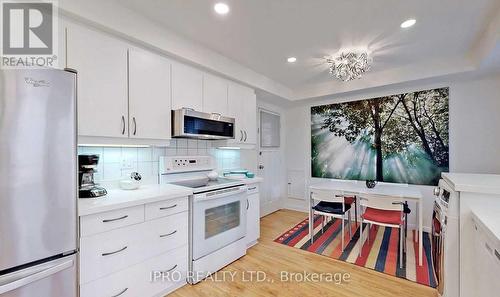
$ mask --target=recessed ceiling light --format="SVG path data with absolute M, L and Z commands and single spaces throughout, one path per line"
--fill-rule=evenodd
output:
M 217 3 L 214 5 L 214 9 L 216 13 L 223 15 L 228 13 L 229 11 L 229 6 L 227 4 L 223 3 Z
M 415 19 L 409 19 L 400 24 L 401 28 L 408 28 L 414 25 L 415 25 L 416 21 Z
M 296 57 L 290 57 L 288 59 L 287 57 L 287 61 L 290 63 L 293 63 L 297 61 Z

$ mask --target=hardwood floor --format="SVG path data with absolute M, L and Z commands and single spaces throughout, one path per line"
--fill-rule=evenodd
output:
M 246 256 L 232 263 L 216 274 L 210 279 L 193 286 L 187 285 L 170 295 L 174 297 L 220 296 L 326 296 L 351 297 L 437 297 L 437 291 L 431 288 L 364 268 L 272 242 L 276 237 L 306 217 L 306 213 L 287 210 L 281 210 L 261 219 L 261 235 L 260 242 L 249 250 Z M 281 271 L 290 272 L 331 273 L 346 273 L 350 275 L 350 280 L 339 284 L 330 281 L 314 282 L 282 282 L 280 275 Z M 266 275 L 266 282 L 249 281 L 250 273 L 244 271 L 263 271 Z M 230 272 L 235 274 L 234 281 L 231 281 Z M 227 281 L 221 281 L 225 274 Z

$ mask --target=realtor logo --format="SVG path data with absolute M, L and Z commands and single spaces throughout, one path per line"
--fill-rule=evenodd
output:
M 57 29 L 55 4 L 54 1 L 23 1 L 1 0 L 2 31 L 1 67 L 13 69 L 37 67 L 56 67 L 57 55 L 56 51 L 57 47 Z

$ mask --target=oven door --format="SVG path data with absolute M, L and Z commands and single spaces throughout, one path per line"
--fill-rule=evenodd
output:
M 235 187 L 208 192 L 201 194 L 196 194 L 193 198 L 193 223 L 192 227 L 193 231 L 193 260 L 199 259 L 246 236 L 246 186 Z

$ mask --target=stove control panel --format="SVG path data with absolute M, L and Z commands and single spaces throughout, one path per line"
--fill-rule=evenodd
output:
M 208 156 L 178 156 L 174 157 L 160 157 L 160 174 L 178 173 L 187 172 L 209 170 L 213 170 L 213 162 L 212 157 Z

